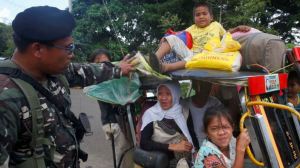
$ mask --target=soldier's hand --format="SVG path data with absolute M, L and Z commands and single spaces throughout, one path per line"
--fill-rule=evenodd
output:
M 130 63 L 133 58 L 129 58 L 129 57 L 128 55 L 124 57 L 122 61 L 120 61 L 119 66 L 121 68 L 122 76 L 128 76 L 130 72 L 134 70 L 132 63 L 131 65 Z

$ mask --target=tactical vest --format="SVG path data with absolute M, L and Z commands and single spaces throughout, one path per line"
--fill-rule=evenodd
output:
M 38 97 L 38 92 L 27 82 L 23 80 L 16 78 L 10 77 L 10 78 L 21 90 L 25 96 L 29 105 L 29 107 L 32 117 L 32 136 L 30 144 L 31 149 L 33 149 L 33 156 L 29 158 L 25 161 L 15 166 L 17 168 L 46 168 L 44 157 L 44 152 L 43 145 L 46 145 L 51 146 L 51 159 L 53 160 L 55 149 L 54 145 L 49 139 L 44 137 L 44 130 L 43 128 L 44 122 L 42 110 L 39 98 Z M 0 63 L 0 75 L 4 73 L 1 69 L 6 68 L 11 68 L 18 69 L 18 68 L 11 60 L 7 60 Z M 57 77 L 61 82 L 69 93 L 70 93 L 69 86 L 66 78 L 62 75 L 57 75 Z

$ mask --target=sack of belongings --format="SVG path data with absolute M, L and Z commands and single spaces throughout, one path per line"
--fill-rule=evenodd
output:
M 191 60 L 187 62 L 185 67 L 188 69 L 211 69 L 227 71 L 231 71 L 235 72 L 239 70 L 241 65 L 241 56 L 238 50 L 239 50 L 241 46 L 240 45 L 237 41 L 233 40 L 230 34 L 231 33 L 226 33 L 223 37 L 221 41 L 220 42 L 220 38 L 215 37 L 208 41 L 204 48 L 203 52 L 200 53 L 195 55 Z
M 261 32 L 257 32 L 255 33 L 251 33 L 235 37 L 233 38 L 238 41 L 241 45 L 240 53 L 241 53 L 243 60 L 241 68 L 241 70 L 252 70 L 251 65 L 253 65 L 257 64 L 266 68 L 270 71 L 274 71 L 279 69 L 283 67 L 285 58 L 286 48 L 284 43 L 280 38 L 280 37 L 274 35 Z

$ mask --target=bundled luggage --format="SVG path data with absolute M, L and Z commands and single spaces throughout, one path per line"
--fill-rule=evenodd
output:
M 284 66 L 285 55 L 286 53 L 286 48 L 284 42 L 277 36 L 261 32 L 256 32 L 258 33 L 247 34 L 247 35 L 235 37 L 234 39 L 238 41 L 241 45 L 242 46 L 240 50 L 242 57 L 242 63 L 241 70 L 252 70 L 251 65 L 256 64 L 263 66 L 272 72 L 281 68 Z

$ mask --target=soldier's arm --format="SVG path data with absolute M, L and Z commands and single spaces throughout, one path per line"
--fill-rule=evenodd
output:
M 19 113 L 21 108 L 20 98 L 22 97 L 21 92 L 16 89 L 17 88 L 3 87 L 3 84 L 0 89 L 0 166 L 3 167 L 8 166 L 9 154 L 11 151 L 14 144 L 15 144 L 20 126 Z
M 67 78 L 71 87 L 74 86 L 82 86 L 82 87 L 108 80 L 115 78 L 119 78 L 122 76 L 126 76 L 133 70 L 133 66 L 129 62 L 133 59 L 126 56 L 125 56 L 122 61 L 121 60 L 117 67 L 108 62 L 104 63 L 96 63 L 98 64 L 93 63 L 89 64 L 71 63 L 68 68 L 65 72 L 65 75 Z
M 71 63 L 68 68 L 66 72 L 65 70 L 65 75 L 71 87 L 76 86 L 80 86 L 82 87 L 90 85 L 115 78 L 120 78 L 121 76 L 121 68 L 111 65 L 113 64 L 103 63 L 96 64 L 94 63 L 89 64 L 85 63 Z

